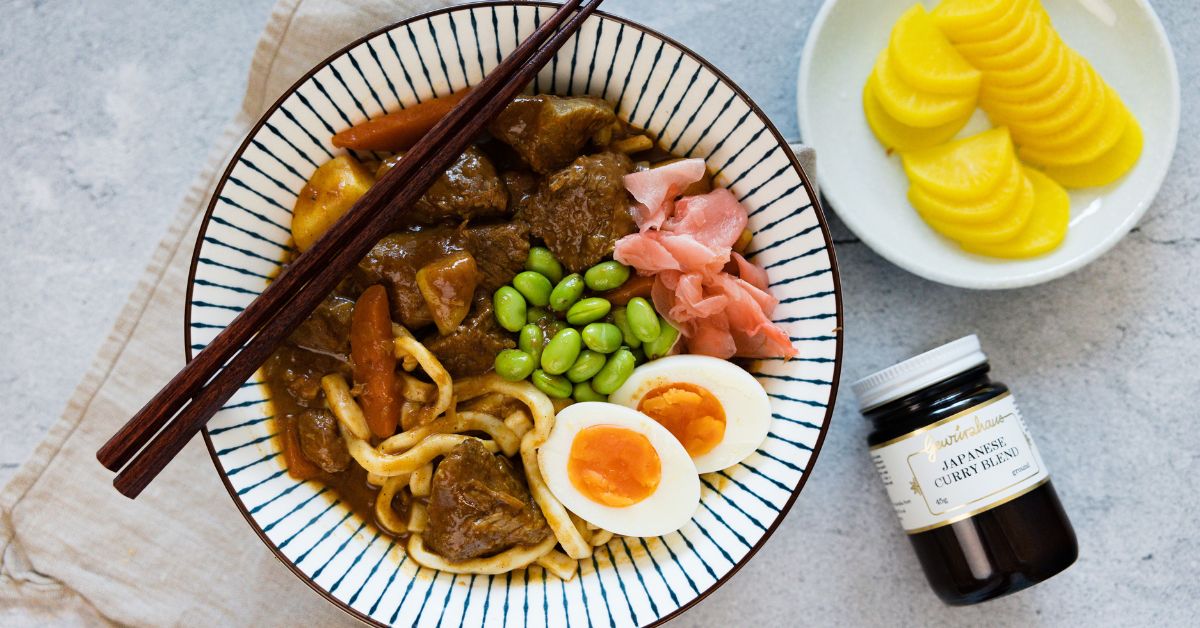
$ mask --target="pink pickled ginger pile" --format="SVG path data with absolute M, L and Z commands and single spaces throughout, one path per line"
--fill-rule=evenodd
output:
M 731 357 L 794 357 L 797 352 L 786 333 L 769 319 L 778 303 L 769 293 L 766 271 L 731 250 L 749 220 L 746 210 L 727 189 L 721 188 L 704 195 L 675 199 L 682 191 L 705 175 L 705 163 L 699 159 L 689 159 L 624 176 L 624 184 L 637 203 L 632 210 L 640 231 L 617 241 L 613 257 L 622 263 L 634 267 L 640 274 L 655 276 L 652 294 L 655 308 L 682 331 L 689 352 L 727 359 Z

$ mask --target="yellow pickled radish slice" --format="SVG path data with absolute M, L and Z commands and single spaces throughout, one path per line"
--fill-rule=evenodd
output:
M 1016 46 L 1005 52 L 997 55 L 979 57 L 974 60 L 974 65 L 985 71 L 998 71 L 1018 69 L 1029 66 L 1032 61 L 1038 57 L 1039 53 L 1047 48 L 1054 34 L 1054 30 L 1047 15 L 1039 11 L 1042 17 L 1035 20 L 1033 30 L 1026 39 L 1018 42 Z
M 1012 50 L 1032 37 L 1039 21 L 1048 19 L 1039 5 L 1027 11 L 1016 26 L 997 38 L 974 42 L 956 44 L 956 49 L 973 64 L 982 58 L 1003 54 Z
M 936 26 L 921 4 L 916 4 L 902 15 L 893 28 L 889 45 L 889 56 L 896 72 L 903 81 L 917 89 L 934 93 L 961 96 L 973 96 L 978 92 L 982 74 L 961 56 Z
M 1044 173 L 1064 186 L 1071 188 L 1098 187 L 1111 184 L 1126 174 L 1137 163 L 1143 148 L 1143 134 L 1137 121 L 1130 113 L 1121 138 L 1109 151 L 1092 161 L 1072 166 L 1047 166 Z
M 999 120 L 1011 127 L 1013 136 L 1019 144 L 1035 138 L 1053 134 L 1087 122 L 1086 118 L 1090 115 L 1096 116 L 1098 111 L 1102 111 L 1105 104 L 1105 89 L 1099 78 L 1090 69 L 1086 61 L 1079 59 L 1082 79 L 1079 92 L 1066 100 L 1060 108 L 1049 116 L 1029 121 Z
M 939 28 L 951 31 L 962 31 L 986 25 L 1004 16 L 1011 7 L 1012 0 L 944 0 L 937 5 L 932 14 Z
M 919 91 L 910 86 L 901 79 L 895 71 L 890 61 L 886 48 L 880 55 L 876 63 L 874 73 L 875 82 L 874 89 L 875 94 L 883 108 L 892 117 L 905 125 L 926 128 L 940 126 L 969 116 L 975 107 L 976 101 L 974 96 L 963 97 L 942 95 Z
M 962 224 L 943 221 L 921 213 L 918 207 L 918 212 L 928 225 L 937 232 L 962 244 L 993 244 L 1010 240 L 1018 235 L 1030 221 L 1035 202 L 1035 196 L 1030 178 L 1023 175 L 1021 190 L 1012 210 L 996 221 L 977 224 Z
M 992 14 L 985 19 L 976 21 L 972 24 L 962 25 L 947 14 L 955 10 L 954 5 L 963 4 L 958 2 L 941 2 L 932 13 L 935 21 L 952 42 L 959 43 L 988 41 L 998 38 L 1015 29 L 1029 10 L 1034 0 L 1004 0 L 998 14 Z M 975 13 L 979 15 L 982 11 Z
M 874 77 L 868 79 L 863 91 L 863 107 L 868 124 L 881 144 L 889 151 L 910 151 L 939 145 L 953 138 L 969 119 L 967 115 L 961 119 L 938 127 L 922 128 L 905 125 L 895 120 L 882 107 L 873 93 Z
M 1070 200 L 1065 190 L 1049 177 L 1031 169 L 1026 169 L 1026 175 L 1032 185 L 1034 200 L 1031 215 L 1025 227 L 1012 239 L 996 243 L 961 242 L 961 247 L 970 252 L 995 257 L 1014 259 L 1034 257 L 1053 250 L 1061 244 L 1067 234 L 1070 217 Z
M 908 192 L 909 201 L 921 215 L 945 222 L 965 224 L 977 224 L 997 221 L 1014 210 L 1018 196 L 1024 185 L 1024 177 L 1019 162 L 1014 160 L 1010 173 L 995 191 L 978 201 L 969 203 L 946 201 L 929 192 L 919 185 L 911 185 Z
M 1070 166 L 1090 162 L 1100 157 L 1119 142 L 1129 119 L 1129 113 L 1117 95 L 1110 88 L 1106 87 L 1109 92 L 1105 109 L 1100 122 L 1090 130 L 1083 130 L 1083 126 L 1046 138 L 1040 138 L 1038 144 L 1028 144 L 1021 147 L 1019 153 L 1026 161 L 1045 166 Z
M 1069 66 L 1067 52 L 1068 48 L 1062 43 L 1057 33 L 1051 29 L 1047 42 L 1038 55 L 1026 64 L 1008 69 L 992 69 L 987 71 L 982 86 L 986 88 L 1018 91 L 1030 89 L 1035 85 L 1046 90 L 1046 81 L 1048 76 L 1058 73 L 1060 81 Z
M 1077 66 L 1068 47 L 1056 37 L 1047 48 L 1053 63 L 1045 68 L 1037 69 L 1034 78 L 1017 82 L 1006 82 L 1016 75 L 1008 72 L 989 71 L 981 84 L 980 101 L 1002 102 L 1018 104 L 1041 100 L 1061 89 L 1064 83 L 1072 79 L 1070 75 L 1073 71 L 1077 72 Z
M 1081 64 L 1069 63 L 1069 68 L 1064 79 L 1057 84 L 1053 91 L 1041 97 L 1022 100 L 1000 100 L 989 95 L 986 100 L 981 99 L 980 105 L 992 118 L 1005 124 L 1014 125 L 1023 122 L 1035 123 L 1060 113 L 1071 102 L 1086 103 L 1090 92 L 1085 93 L 1088 79 Z
M 1043 151 L 1053 151 L 1070 149 L 1094 141 L 1107 143 L 1096 155 L 1106 150 L 1116 143 L 1124 129 L 1125 117 L 1123 104 L 1116 92 L 1102 83 L 1101 87 L 1104 96 L 1088 114 L 1076 124 L 1055 133 L 1034 136 L 1016 143 L 1020 146 Z M 1106 139 L 1088 139 L 1094 136 L 1105 136 Z
M 976 135 L 924 150 L 909 152 L 902 155 L 902 162 L 906 173 L 911 182 L 946 200 L 968 202 L 981 200 L 994 191 L 1008 174 L 1015 159 L 1014 149 L 1008 130 L 1002 127 L 989 130 Z

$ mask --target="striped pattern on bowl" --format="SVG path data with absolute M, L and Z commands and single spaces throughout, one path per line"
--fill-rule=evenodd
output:
M 791 336 L 802 357 L 790 361 L 762 360 L 751 369 L 771 397 L 774 414 L 770 435 L 757 452 L 736 467 L 702 477 L 702 503 L 693 520 L 680 531 L 658 539 L 616 538 L 581 564 L 577 577 L 565 583 L 537 568 L 499 576 L 452 575 L 422 568 L 406 558 L 401 546 L 361 520 L 320 483 L 293 481 L 284 468 L 264 387 L 250 380 L 209 424 L 206 436 L 216 466 L 248 521 L 271 548 L 318 592 L 362 619 L 384 625 L 648 625 L 674 615 L 711 591 L 748 559 L 780 521 L 799 493 L 828 427 L 841 356 L 840 295 L 832 247 L 821 213 L 789 149 L 760 111 L 720 73 L 677 43 L 619 18 L 597 14 L 537 77 L 534 92 L 596 95 L 617 104 L 622 117 L 658 135 L 662 144 L 677 154 L 700 157 L 749 209 L 754 237 L 750 258 L 765 266 L 780 304 L 774 316 Z M 357 122 L 474 84 L 554 10 L 551 5 L 493 3 L 460 7 L 415 18 L 370 35 L 337 54 L 290 90 L 252 131 L 218 188 L 197 244 L 186 319 L 190 350 L 201 350 L 265 285 L 289 247 L 290 212 L 297 194 L 316 167 L 339 152 L 329 143 L 332 134 Z

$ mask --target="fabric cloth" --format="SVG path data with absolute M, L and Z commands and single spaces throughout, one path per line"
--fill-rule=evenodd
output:
M 254 54 L 242 109 L 217 142 L 208 161 L 184 199 L 135 291 L 63 414 L 40 446 L 0 493 L 0 625 L 350 625 L 356 621 L 311 591 L 268 551 L 243 520 L 219 480 L 200 438 L 195 438 L 136 502 L 126 499 L 111 488 L 112 475 L 94 459 L 97 448 L 184 364 L 182 315 L 189 262 L 204 207 L 231 154 L 254 122 L 296 79 L 333 52 L 363 34 L 413 14 L 454 3 L 446 0 L 279 0 Z M 814 172 L 811 149 L 798 151 L 809 173 Z

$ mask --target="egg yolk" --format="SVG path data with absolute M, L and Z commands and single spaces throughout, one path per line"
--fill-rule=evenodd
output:
M 639 410 L 667 428 L 693 457 L 707 453 L 722 441 L 726 427 L 726 418 L 722 405 L 712 393 L 703 387 L 687 383 L 672 383 L 652 390 L 644 396 L 638 406 Z
M 611 507 L 626 507 L 642 501 L 655 491 L 661 481 L 661 461 L 659 455 L 645 435 L 629 429 L 610 425 L 596 425 L 579 431 L 572 443 L 567 465 L 568 477 L 577 490 L 593 501 Z

